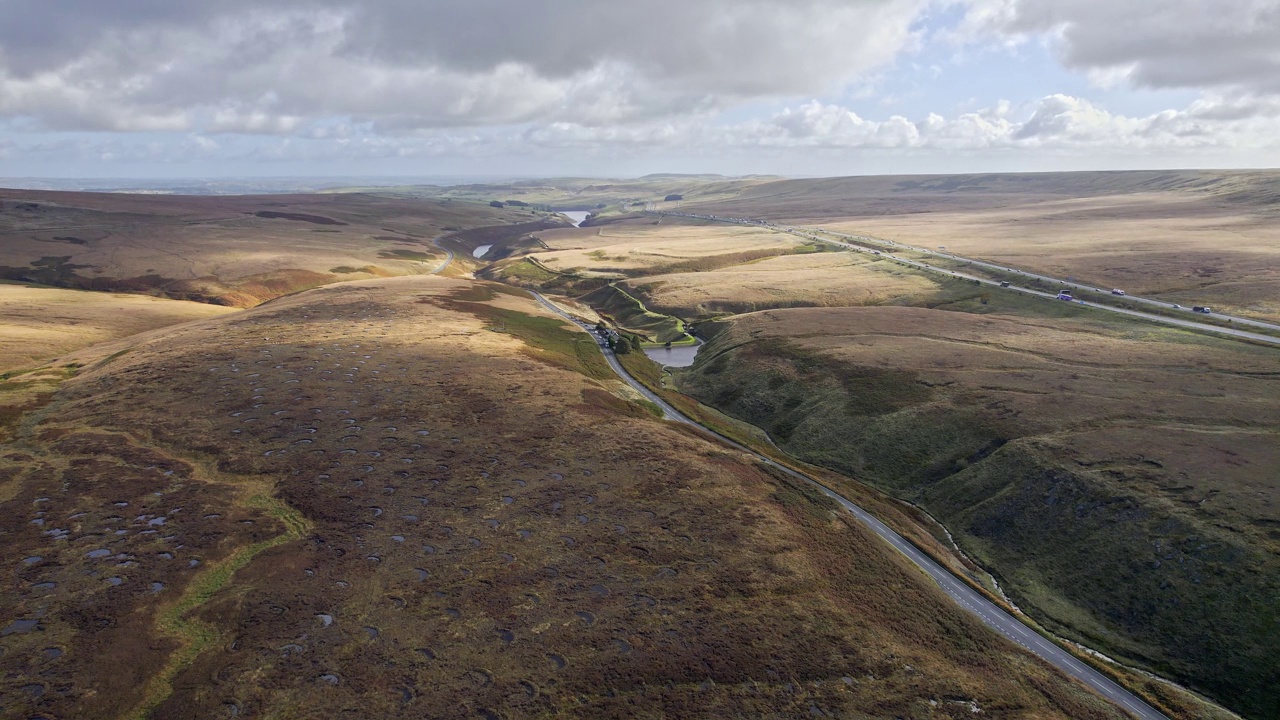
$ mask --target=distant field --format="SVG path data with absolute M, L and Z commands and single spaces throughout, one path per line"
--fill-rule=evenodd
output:
M 444 187 L 413 187 L 369 189 L 374 192 L 396 196 L 467 200 L 476 202 L 513 201 L 558 209 L 612 213 L 642 210 L 646 204 L 653 203 L 669 207 L 677 206 L 680 201 L 666 202 L 665 197 L 676 196 L 691 202 L 729 199 L 754 186 L 780 179 L 772 176 L 753 176 L 733 178 L 716 175 L 657 174 L 633 179 L 569 178 L 552 178 L 500 184 L 485 184 Z
M 699 205 L 695 210 L 822 226 L 934 248 L 942 245 L 955 252 L 1031 270 L 1189 305 L 1204 304 L 1260 319 L 1280 319 L 1280 172 L 1188 172 L 1068 173 L 1026 175 L 934 176 L 781 181 L 749 188 L 735 199 Z
M 735 452 L 664 422 L 618 395 L 593 341 L 508 288 L 460 280 L 406 277 L 344 284 L 305 292 L 239 314 L 81 351 L 42 381 L 61 389 L 22 406 L 17 442 L 0 446 L 0 529 L 7 549 L 0 604 L 0 695 L 14 717 L 437 717 L 836 716 L 854 717 L 969 716 L 1118 719 L 1121 713 L 963 613 L 897 553 L 834 513 L 830 503 Z
M 245 307 L 295 291 L 339 280 L 427 273 L 436 267 L 444 255 L 431 244 L 433 238 L 468 228 L 528 222 L 529 213 L 458 201 L 394 199 L 367 195 L 165 196 L 0 190 L 0 278 L 75 288 L 144 293 Z
M 1273 679 L 1280 670 L 1273 648 L 1280 644 L 1280 485 L 1280 390 L 1275 351 L 1137 323 L 1102 326 L 1087 316 L 1037 318 L 1027 311 L 1018 316 L 888 307 L 773 310 L 727 319 L 692 369 L 676 375 L 679 387 L 714 407 L 767 429 L 784 448 L 802 458 L 837 470 L 922 506 L 948 527 L 963 548 L 995 573 L 1017 604 L 1050 627 L 1106 653 L 1162 672 L 1250 716 L 1264 717 L 1277 700 Z
M 618 277 L 677 269 L 682 266 L 692 269 L 708 269 L 791 251 L 801 245 L 800 239 L 785 234 L 756 228 L 728 226 L 706 226 L 668 221 L 657 225 L 652 218 L 598 227 L 544 231 L 538 235 L 548 249 L 534 252 L 534 256 L 551 270 L 584 272 Z
M 127 294 L 112 294 L 38 287 L 0 282 L 0 372 L 30 368 L 68 352 L 125 336 L 174 324 L 225 314 L 233 309 L 206 304 Z
M 624 286 L 643 297 L 654 311 L 693 318 L 779 307 L 817 306 L 851 306 L 874 305 L 901 298 L 931 296 L 940 286 L 923 274 L 855 253 L 818 253 L 814 254 L 779 256 L 707 272 L 649 275 L 627 281 Z

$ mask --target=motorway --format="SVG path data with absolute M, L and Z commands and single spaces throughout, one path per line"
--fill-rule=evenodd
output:
M 897 242 L 810 228 L 766 224 L 744 219 L 685 213 L 663 212 L 659 214 L 763 227 L 792 234 L 810 240 L 834 245 L 857 252 L 873 254 L 927 271 L 978 282 L 998 289 L 1056 300 L 1056 294 L 1019 287 L 1002 287 L 999 281 L 932 266 L 925 262 L 899 257 L 886 251 L 877 251 L 858 245 L 818 235 L 817 233 L 892 246 L 899 249 L 933 255 L 1004 272 L 1012 272 L 1024 277 L 1076 287 L 1084 287 L 1103 293 L 1111 292 L 1048 276 L 1040 275 L 966 257 L 905 245 Z M 1087 304 L 1082 301 L 1074 301 L 1077 305 L 1134 317 L 1166 325 L 1240 338 L 1280 347 L 1280 337 L 1164 316 L 1103 304 Z M 1280 332 L 1280 325 L 1234 316 L 1214 314 L 1219 318 L 1238 324 L 1251 326 Z M 1172 304 L 1126 294 L 1126 300 L 1172 310 Z
M 903 554 L 926 573 L 953 599 L 963 608 L 977 616 L 982 622 L 1065 673 L 1079 680 L 1135 717 L 1144 720 L 1168 720 L 1165 716 L 1119 685 L 1057 645 L 1049 641 L 1012 615 L 993 603 L 865 510 L 811 477 L 776 462 L 705 427 L 681 413 L 628 374 L 611 351 L 592 331 L 591 325 L 565 311 L 537 292 L 529 291 L 541 305 L 587 332 L 595 339 L 608 363 L 621 379 L 662 410 L 664 418 L 693 427 L 736 449 L 749 454 L 759 461 L 811 485 L 833 500 L 873 532 Z

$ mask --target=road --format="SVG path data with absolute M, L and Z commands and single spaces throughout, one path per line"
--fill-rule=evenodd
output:
M 444 271 L 455 259 L 455 252 L 441 245 L 439 241 L 444 235 L 433 238 L 432 243 L 437 248 L 445 251 L 446 257 L 442 263 L 434 270 L 429 274 L 438 274 Z
M 869 254 L 878 254 L 889 259 L 927 271 L 973 281 L 1009 292 L 1016 292 L 1056 300 L 1056 294 L 1019 287 L 1003 287 L 999 281 L 932 266 L 928 263 L 892 255 L 888 250 L 878 251 L 816 234 L 821 233 L 891 246 L 904 250 L 929 254 L 1005 272 L 1013 272 L 1021 276 L 1076 287 L 1083 287 L 1107 294 L 1111 290 L 1099 290 L 1081 284 L 1018 270 L 987 262 L 905 245 L 892 241 L 808 228 L 774 225 L 743 219 L 684 213 L 663 212 L 659 214 L 763 227 L 789 233 L 807 239 L 834 245 L 854 251 Z M 1077 301 L 1077 305 L 1133 317 L 1161 324 L 1244 339 L 1280 347 L 1280 337 L 1147 313 L 1104 304 L 1087 304 Z M 1267 329 L 1280 332 L 1280 326 L 1246 318 L 1218 314 L 1214 316 L 1234 323 Z M 1172 310 L 1172 304 L 1145 298 L 1126 295 L 1127 300 Z
M 850 239 L 889 245 L 904 249 L 938 256 L 1002 272 L 1009 272 L 1025 277 L 1070 286 L 1083 288 L 1106 294 L 1111 293 L 1111 289 L 1091 287 L 1086 284 L 1017 269 L 950 253 L 921 248 L 887 240 L 843 233 L 829 230 L 820 230 L 826 234 Z M 1239 324 L 1277 332 L 1280 332 L 1280 325 L 1273 323 L 1237 316 L 1216 313 L 1215 317 L 1230 321 L 1234 324 Z M 1132 295 L 1124 295 L 1125 299 L 1135 303 L 1168 310 L 1181 310 L 1192 312 L 1188 307 L 1175 308 L 1173 303 Z M 807 228 L 797 228 L 801 230 L 812 231 Z
M 963 608 L 977 616 L 982 622 L 1065 673 L 1079 680 L 1135 717 L 1144 720 L 1168 720 L 1165 716 L 1111 680 L 1033 630 L 1014 616 L 993 603 L 865 510 L 811 477 L 778 463 L 743 445 L 712 431 L 681 413 L 628 374 L 615 357 L 614 353 L 597 338 L 602 354 L 621 379 L 662 410 L 664 418 L 693 427 L 740 451 L 750 454 L 759 461 L 813 486 L 851 514 L 860 522 L 903 554 L 927 574 Z M 592 326 L 563 310 L 539 293 L 530 291 L 536 300 L 546 308 L 579 327 L 596 339 Z

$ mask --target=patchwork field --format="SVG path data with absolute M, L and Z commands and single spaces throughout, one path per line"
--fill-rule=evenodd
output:
M 933 296 L 941 287 L 926 275 L 856 253 L 841 252 L 778 256 L 706 272 L 648 275 L 621 283 L 629 292 L 642 297 L 650 308 L 658 312 L 693 318 L 747 312 L 768 308 L 811 306 L 851 306 L 874 305 L 900 299 Z
M 1119 718 L 1118 712 L 962 613 L 903 559 L 834 513 L 830 505 L 734 452 L 653 418 L 647 409 L 621 397 L 592 341 L 508 289 L 460 280 L 408 277 L 342 284 L 295 295 L 249 311 L 81 351 L 43 378 L 56 390 L 19 418 L 14 437 L 0 447 L 0 533 L 8 550 L 0 611 L 0 701 L 5 716 L 124 718 L 259 717 L 514 717 L 765 716 Z
M 0 373 L 34 367 L 67 352 L 137 333 L 179 323 L 221 315 L 233 311 L 229 308 L 200 303 L 137 295 L 99 293 L 32 286 L 0 281 Z
M 1157 671 L 1253 717 L 1266 717 L 1277 706 L 1280 669 L 1273 648 L 1280 644 L 1280 411 L 1274 350 L 1141 325 L 1104 327 L 1084 317 L 1042 318 L 887 307 L 774 310 L 735 317 L 705 329 L 718 333 L 690 370 L 676 373 L 677 386 L 705 403 L 766 429 L 785 450 L 919 504 L 945 524 L 965 550 L 995 574 L 1018 605 L 1049 627 L 1108 654 Z
M 1201 304 L 1260 319 L 1280 320 L 1280 173 L 1271 171 L 1188 171 L 1176 172 L 1078 173 L 860 178 L 782 181 L 749 187 L 736 198 L 697 205 L 695 210 L 731 216 L 765 217 L 774 221 L 819 226 L 951 251 L 1020 268 L 1188 305 Z
M 706 225 L 666 221 L 658 224 L 652 217 L 596 227 L 545 231 L 538 235 L 548 249 L 534 252 L 536 259 L 552 271 L 584 273 L 617 277 L 685 270 L 690 271 L 707 270 L 794 251 L 803 244 L 794 236 L 758 228 L 717 225 Z
M 285 294 L 339 280 L 429 273 L 439 266 L 445 255 L 432 244 L 433 238 L 473 227 L 523 223 L 532 219 L 528 211 L 503 210 L 466 202 L 396 199 L 357 194 L 188 197 L 0 190 L 0 278 L 72 288 L 145 293 L 245 308 Z

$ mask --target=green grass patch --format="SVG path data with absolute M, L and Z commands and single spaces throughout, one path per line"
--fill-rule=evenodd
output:
M 257 494 L 248 500 L 247 505 L 265 510 L 269 516 L 279 519 L 287 530 L 281 535 L 241 548 L 198 575 L 187 587 L 177 602 L 162 611 L 157 621 L 157 627 L 163 634 L 179 639 L 182 647 L 172 655 L 162 670 L 150 682 L 143 702 L 131 716 L 136 720 L 146 720 L 154 709 L 173 693 L 172 680 L 206 649 L 219 640 L 224 634 L 212 625 L 188 616 L 195 610 L 206 603 L 229 584 L 237 572 L 266 550 L 305 537 L 309 529 L 307 522 L 299 513 L 278 499 Z
M 621 328 L 643 337 L 646 342 L 663 344 L 669 341 L 673 343 L 692 340 L 685 330 L 684 323 L 678 318 L 653 312 L 647 309 L 642 302 L 615 285 L 609 285 L 586 295 L 582 299 L 603 316 L 607 317 Z
M 550 272 L 540 265 L 524 258 L 499 267 L 495 272 L 496 277 L 500 279 L 515 279 L 540 284 L 547 283 L 558 278 L 557 274 Z
M 483 302 L 496 296 L 496 290 L 485 286 L 475 285 L 470 289 L 455 293 L 447 302 L 452 309 L 470 313 L 485 321 L 489 330 L 509 334 L 522 340 L 528 347 L 532 357 L 556 366 L 578 372 L 595 379 L 611 379 L 614 374 L 593 338 L 560 319 L 537 316 L 509 309 L 494 307 Z

